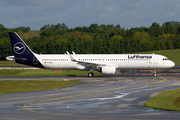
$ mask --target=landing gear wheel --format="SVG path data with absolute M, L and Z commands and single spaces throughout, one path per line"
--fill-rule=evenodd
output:
M 93 73 L 91 71 L 89 74 L 88 72 L 88 77 L 93 77 Z
M 156 77 L 156 70 L 154 70 L 154 77 Z

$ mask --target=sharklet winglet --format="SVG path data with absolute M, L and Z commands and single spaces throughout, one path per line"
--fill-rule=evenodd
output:
M 71 60 L 72 61 L 76 61 L 67 50 L 66 52 Z

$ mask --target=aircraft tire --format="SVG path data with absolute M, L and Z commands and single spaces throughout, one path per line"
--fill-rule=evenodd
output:
M 91 71 L 89 74 L 88 72 L 88 77 L 93 77 L 93 73 Z

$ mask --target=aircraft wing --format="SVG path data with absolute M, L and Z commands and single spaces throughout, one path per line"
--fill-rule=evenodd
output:
M 69 52 L 67 50 L 67 53 L 68 55 L 71 60 L 71 61 L 76 62 L 81 65 L 87 68 L 99 68 L 100 66 L 104 66 L 107 64 L 103 64 L 92 62 L 79 61 L 73 58 Z

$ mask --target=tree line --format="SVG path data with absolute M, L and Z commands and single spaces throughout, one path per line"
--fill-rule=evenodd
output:
M 174 21 L 168 21 L 161 25 L 155 22 L 149 27 L 139 27 L 127 29 L 121 27 L 119 24 L 115 26 L 113 25 L 106 25 L 102 24 L 100 25 L 96 24 L 92 24 L 87 27 L 85 26 L 81 27 L 81 26 L 73 28 L 68 28 L 65 23 L 53 25 L 55 24 L 48 25 L 50 24 L 45 25 L 36 31 L 32 31 L 30 27 L 24 27 L 12 28 L 12 29 L 4 27 L 1 23 L 0 26 L 0 60 L 4 60 L 6 56 L 13 55 L 9 37 L 8 32 L 12 31 L 18 33 L 32 50 L 37 53 L 48 54 L 62 54 L 68 51 L 73 51 L 78 54 L 114 54 L 131 53 L 149 51 L 161 50 L 176 49 L 180 49 L 180 22 Z

